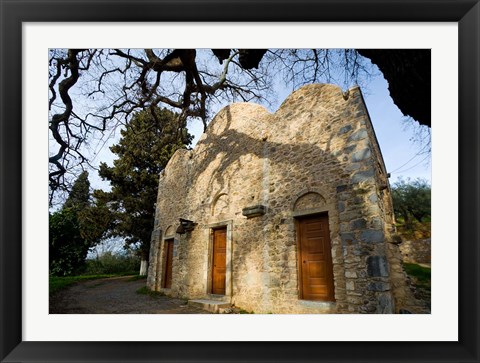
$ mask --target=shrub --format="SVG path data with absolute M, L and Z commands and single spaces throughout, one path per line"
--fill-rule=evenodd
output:
M 76 211 L 72 208 L 62 208 L 61 210 L 49 215 L 49 248 L 50 274 L 57 276 L 67 276 L 76 274 L 84 268 L 85 259 L 91 244 L 80 237 L 80 228 Z
M 392 193 L 393 205 L 397 221 L 402 221 L 406 229 L 414 230 L 415 221 L 420 223 L 429 222 L 431 217 L 431 187 L 427 180 L 421 179 L 412 180 L 408 179 L 407 180 L 399 179 L 392 187 Z
M 133 274 L 137 274 L 140 267 L 140 257 L 132 255 L 114 254 L 110 252 L 107 252 L 93 259 L 87 259 L 86 264 L 85 274 L 114 274 L 130 272 Z

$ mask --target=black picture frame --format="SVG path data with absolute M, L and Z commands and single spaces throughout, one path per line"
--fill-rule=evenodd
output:
M 0 169 L 1 233 L 0 256 L 1 275 L 0 358 L 5 362 L 103 362 L 107 361 L 138 362 L 194 362 L 199 361 L 254 362 L 351 361 L 479 362 L 480 333 L 479 328 L 479 214 L 479 168 L 480 8 L 478 0 L 336 0 L 238 0 L 234 1 L 216 0 L 126 0 L 122 1 L 56 0 L 0 0 L 1 24 L 0 72 L 1 76 Z M 437 22 L 459 22 L 459 217 L 459 342 L 153 342 L 42 342 L 22 341 L 22 126 L 22 22 L 65 22 L 212 21 L 262 21 L 266 22 L 279 21 L 410 22 L 414 21 Z M 39 61 L 44 62 L 44 55 L 39 55 Z

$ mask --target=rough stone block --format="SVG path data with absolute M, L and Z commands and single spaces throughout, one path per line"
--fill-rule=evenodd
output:
M 381 282 L 375 281 L 377 282 L 372 282 L 368 285 L 367 289 L 370 291 L 382 292 L 390 290 L 391 287 L 389 283 Z
M 254 206 L 248 207 L 242 209 L 242 215 L 248 217 L 246 218 L 251 218 L 261 216 L 265 214 L 266 212 L 266 207 L 263 205 L 258 205 Z
M 345 273 L 345 277 L 348 278 L 357 278 L 357 273 L 354 271 L 346 271 Z
M 385 238 L 384 233 L 382 230 L 366 230 L 362 231 L 360 236 L 360 240 L 369 243 L 379 243 L 383 242 Z
M 363 163 L 349 163 L 345 168 L 345 170 L 349 172 L 356 171 L 361 168 L 362 164 Z
M 352 130 L 352 126 L 351 125 L 347 125 L 343 127 L 339 130 L 338 134 L 339 136 L 344 134 Z
M 364 139 L 368 137 L 368 134 L 366 129 L 360 129 L 356 131 L 348 138 L 348 142 L 353 142 L 358 141 Z
M 357 244 L 358 242 L 355 238 L 354 234 L 352 233 L 341 233 L 340 235 L 341 237 L 343 247 L 344 246 L 348 246 L 353 244 Z
M 375 174 L 373 169 L 371 168 L 363 171 L 359 171 L 354 174 L 353 175 L 351 181 L 355 184 L 363 182 L 372 182 Z
M 360 110 L 356 112 L 355 117 L 360 117 L 365 116 L 365 112 L 364 110 Z
M 345 154 L 349 154 L 356 149 L 357 145 L 351 145 L 347 147 L 343 150 Z
M 388 262 L 386 256 L 369 256 L 366 261 L 367 263 L 367 270 L 368 276 L 373 277 L 387 277 L 389 276 L 388 267 Z
M 372 219 L 370 224 L 373 229 L 378 229 L 378 230 L 382 229 L 383 225 L 383 223 L 381 219 L 377 217 L 372 218 Z
M 340 221 L 345 222 L 349 222 L 355 219 L 363 217 L 362 216 L 362 211 L 358 209 L 354 210 L 351 210 L 347 212 L 344 212 L 340 214 Z
M 369 148 L 366 148 L 359 151 L 353 153 L 351 161 L 354 162 L 358 162 L 362 161 L 371 157 L 371 152 Z
M 351 232 L 351 230 L 349 226 L 349 223 L 343 222 L 341 222 L 339 226 L 339 231 L 340 233 L 344 233 Z
M 160 238 L 162 231 L 160 229 L 156 229 L 152 232 L 151 237 L 151 241 L 156 241 Z
M 346 292 L 346 296 L 347 294 L 349 300 L 351 299 L 355 299 L 356 302 L 360 301 L 360 298 L 363 294 L 360 292 L 353 290 L 347 290 Z M 357 297 L 357 299 L 354 298 Z
M 383 293 L 378 296 L 378 298 L 377 313 L 384 314 L 393 314 L 394 312 L 394 306 L 391 294 L 389 293 Z
M 351 193 L 349 192 L 343 192 L 341 193 L 337 193 L 337 196 L 338 200 L 345 201 L 349 201 L 351 197 Z
M 381 211 L 381 210 L 377 204 L 372 204 L 368 206 L 367 210 L 368 214 L 372 215 L 376 215 L 382 212 Z
M 351 230 L 358 230 L 366 228 L 366 225 L 367 221 L 363 218 L 359 218 L 361 219 L 357 219 L 350 222 L 350 226 Z
M 355 289 L 355 283 L 352 281 L 347 281 L 346 284 L 346 290 L 350 291 L 354 291 Z

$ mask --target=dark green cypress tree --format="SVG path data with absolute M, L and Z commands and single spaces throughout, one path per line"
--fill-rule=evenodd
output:
M 105 180 L 109 181 L 111 186 L 110 193 L 99 190 L 93 192 L 98 204 L 108 205 L 114 216 L 114 223 L 111 230 L 111 235 L 125 237 L 125 247 L 135 246 L 144 262 L 147 260 L 150 246 L 150 240 L 154 225 L 155 207 L 157 196 L 159 174 L 176 150 L 187 147 L 191 142 L 192 136 L 185 130 L 179 131 L 177 125 L 177 115 L 166 109 L 155 108 L 142 111 L 135 114 L 125 129 L 121 131 L 122 139 L 109 149 L 118 157 L 111 167 L 104 163 L 100 165 L 99 175 Z
M 88 179 L 88 171 L 83 171 L 79 176 L 74 183 L 65 203 L 64 202 L 63 208 L 71 208 L 77 211 L 82 210 L 90 205 L 90 183 Z

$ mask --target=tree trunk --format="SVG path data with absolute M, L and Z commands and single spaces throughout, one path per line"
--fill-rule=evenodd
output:
M 140 266 L 140 270 L 139 275 L 142 276 L 146 276 L 147 274 L 148 265 L 148 261 L 147 260 L 142 258 Z

